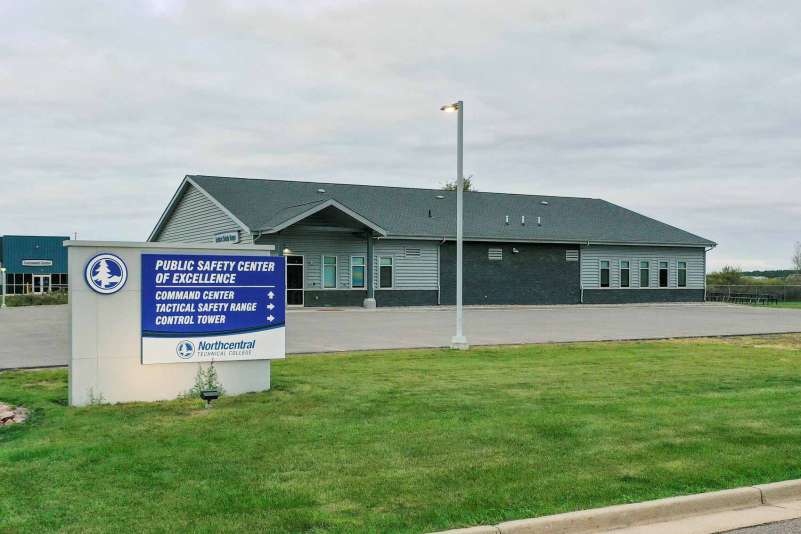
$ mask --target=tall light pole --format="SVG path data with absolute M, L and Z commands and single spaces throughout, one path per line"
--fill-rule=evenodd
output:
M 2 299 L 0 307 L 6 308 L 6 268 L 1 266 L 0 267 L 0 275 L 2 278 Z
M 457 224 L 456 247 L 457 253 L 456 264 L 456 334 L 452 337 L 450 345 L 452 349 L 467 350 L 469 345 L 463 331 L 463 190 L 464 186 L 463 169 L 463 113 L 464 105 L 462 100 L 443 106 L 439 109 L 446 112 L 457 112 L 457 173 L 456 186 L 457 208 Z

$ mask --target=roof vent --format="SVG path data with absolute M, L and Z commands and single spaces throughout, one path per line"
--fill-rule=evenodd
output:
M 549 205 L 549 202 L 544 200 L 543 199 L 540 203 L 540 204 L 545 206 Z
M 323 188 L 318 188 L 317 191 L 319 193 L 326 193 L 326 190 Z
M 440 199 L 444 199 L 446 197 L 443 195 L 439 194 L 434 198 Z

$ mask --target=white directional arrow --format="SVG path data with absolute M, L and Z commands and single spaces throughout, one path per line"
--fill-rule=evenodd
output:
M 269 310 L 273 310 L 275 307 L 276 306 L 272 303 L 270 303 L 267 305 L 267 309 Z
M 273 322 L 275 318 L 271 315 L 270 314 L 267 318 L 267 319 L 269 322 Z
M 273 299 L 275 295 L 272 291 L 269 291 L 268 294 L 267 293 L 269 299 Z

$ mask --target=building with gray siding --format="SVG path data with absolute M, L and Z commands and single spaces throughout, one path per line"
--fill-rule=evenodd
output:
M 308 306 L 395 306 L 453 304 L 455 300 L 455 192 L 427 189 L 186 175 L 151 234 L 150 241 L 202 243 L 219 242 L 273 245 L 287 257 L 287 296 L 289 304 Z M 716 244 L 712 241 L 600 199 L 472 192 L 465 194 L 464 304 L 551 304 L 703 301 L 705 289 L 706 252 Z

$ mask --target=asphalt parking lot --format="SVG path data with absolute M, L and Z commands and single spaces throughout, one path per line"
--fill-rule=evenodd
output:
M 470 344 L 477 345 L 638 339 L 801 332 L 801 310 L 714 304 L 676 305 L 509 307 L 465 308 L 465 331 Z M 454 329 L 453 307 L 366 310 L 362 309 L 301 309 L 289 311 L 287 318 L 287 349 L 289 353 L 302 353 L 447 346 Z M 33 306 L 0 310 L 0 369 L 10 368 L 66 365 L 68 358 L 68 306 Z

